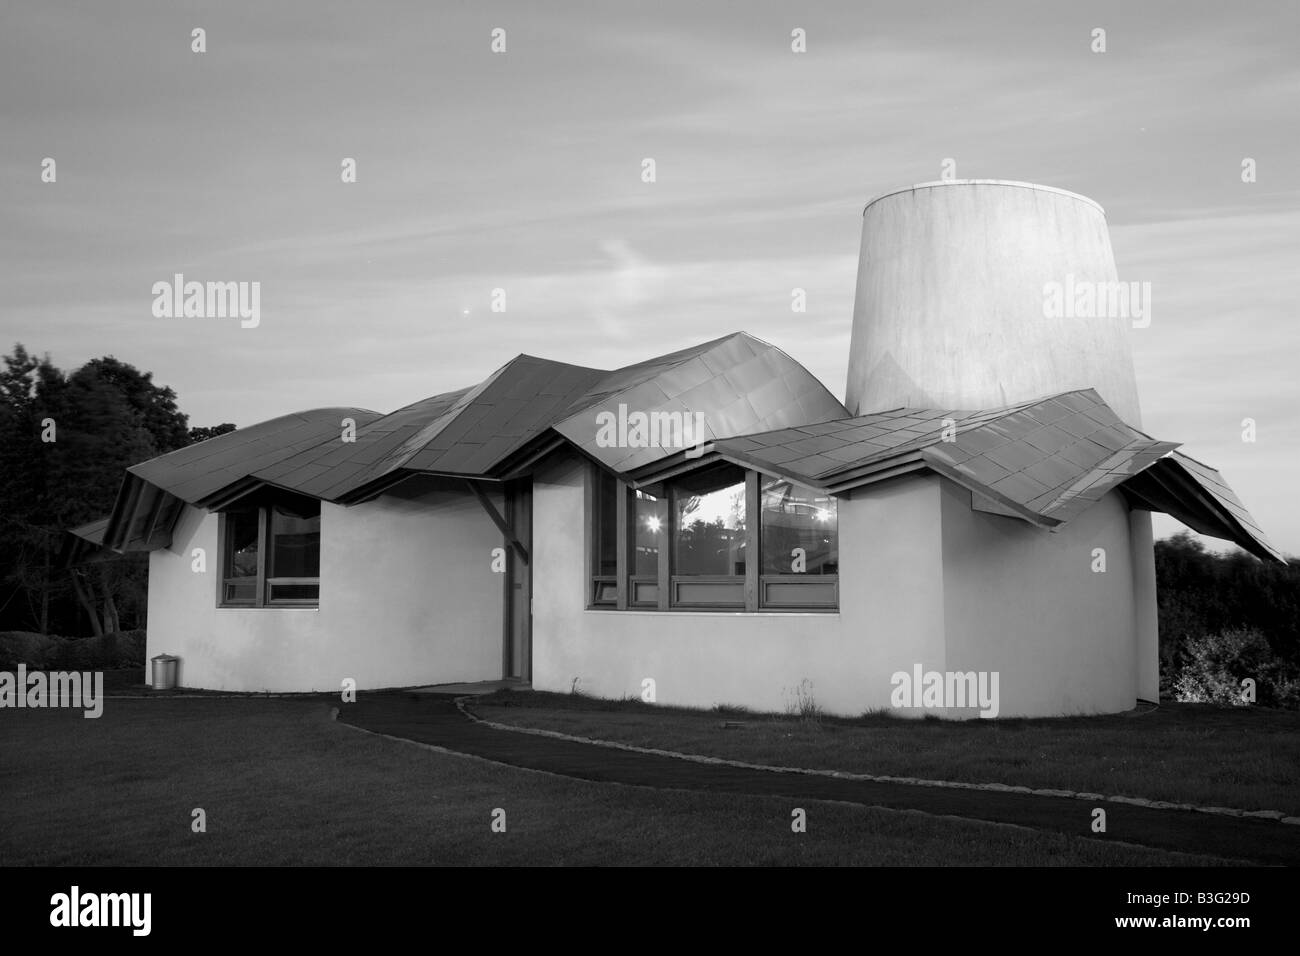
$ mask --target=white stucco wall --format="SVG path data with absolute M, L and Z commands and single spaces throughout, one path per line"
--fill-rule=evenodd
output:
M 319 608 L 217 608 L 218 516 L 188 507 L 179 521 L 170 547 L 150 555 L 148 656 L 167 653 L 181 657 L 179 680 L 184 686 L 239 691 L 339 690 L 343 678 L 355 678 L 360 689 L 501 678 L 502 661 L 502 576 L 491 571 L 491 549 L 501 546 L 501 536 L 475 499 L 458 489 L 431 480 L 400 486 L 394 493 L 350 508 L 322 503 L 321 592 Z M 206 549 L 207 573 L 192 571 L 192 549 Z
M 602 697 L 640 696 L 643 678 L 654 678 L 658 703 L 702 707 L 725 703 L 780 713 L 796 702 L 795 688 L 807 679 L 817 704 L 831 714 L 852 715 L 890 706 L 895 672 L 999 671 L 999 716 L 1117 712 L 1134 706 L 1137 647 L 1127 507 L 1113 494 L 1054 534 L 1007 517 L 971 511 L 969 492 L 936 476 L 909 476 L 869 487 L 840 502 L 840 612 L 833 614 L 768 614 L 585 610 L 587 565 L 583 515 L 583 467 L 574 462 L 554 466 L 535 478 L 534 688 L 557 692 L 580 691 Z M 1092 548 L 1106 548 L 1107 572 L 1091 572 Z M 917 708 L 904 714 L 973 717 L 973 712 L 928 711 Z
M 1134 707 L 1137 685 L 1137 621 L 1127 505 L 1114 492 L 1055 532 L 1046 532 L 1017 519 L 970 510 L 970 493 L 947 481 L 943 485 L 944 597 L 949 671 L 999 671 L 1000 716 L 1040 716 L 1118 712 Z M 1106 572 L 1094 572 L 1093 549 L 1105 549 Z
M 579 691 L 603 697 L 640 696 L 643 678 L 654 678 L 658 703 L 703 707 L 729 703 L 777 713 L 797 704 L 797 688 L 806 680 L 817 704 L 828 712 L 854 715 L 889 705 L 889 675 L 917 660 L 938 664 L 943 654 L 943 607 L 940 579 L 939 478 L 876 485 L 869 494 L 839 502 L 841 610 L 832 614 L 622 611 L 586 610 L 587 572 L 582 465 L 559 463 L 534 478 L 534 548 L 533 687 L 567 693 L 577 678 Z
M 896 671 L 999 671 L 1000 716 L 1115 712 L 1132 708 L 1151 648 L 1138 638 L 1142 616 L 1133 595 L 1144 574 L 1134 563 L 1128 509 L 1113 494 L 1053 534 L 1008 517 L 971 511 L 969 493 L 936 476 L 909 476 L 874 485 L 840 501 L 840 610 L 834 613 L 587 611 L 588 571 L 583 464 L 573 459 L 552 462 L 535 477 L 533 550 L 533 686 L 548 691 L 579 690 L 602 697 L 640 696 L 643 678 L 654 678 L 659 703 L 704 707 L 728 703 L 776 713 L 797 706 L 802 686 L 827 713 L 854 715 L 890 705 Z M 364 688 L 497 679 L 502 671 L 502 576 L 491 572 L 491 549 L 501 546 L 500 534 L 475 501 L 457 488 L 429 480 L 352 508 L 323 504 L 320 608 L 217 608 L 218 516 L 186 508 L 169 548 L 150 555 L 148 654 L 179 655 L 184 686 L 240 691 L 336 690 L 347 676 Z M 191 571 L 193 548 L 207 550 L 207 573 Z M 1092 550 L 1106 548 L 1107 572 L 1092 572 Z
M 1154 541 L 1151 512 L 1135 509 L 1129 512 L 1131 554 L 1130 559 L 1133 575 L 1136 640 L 1136 656 L 1137 698 L 1158 703 L 1160 678 L 1159 669 L 1159 632 L 1156 576 L 1153 545 Z

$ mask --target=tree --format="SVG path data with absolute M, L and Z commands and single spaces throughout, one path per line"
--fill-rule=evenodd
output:
M 1216 554 L 1210 551 L 1185 531 L 1155 543 L 1162 686 L 1171 691 L 1173 678 L 1193 663 L 1191 650 L 1227 634 L 1249 631 L 1262 635 L 1280 667 L 1300 668 L 1300 565 L 1265 563 L 1245 553 Z
M 76 630 L 80 611 L 85 611 L 95 632 L 119 629 L 124 608 L 140 621 L 144 606 L 143 555 L 130 555 L 65 574 L 53 566 L 65 530 L 110 513 L 126 467 L 189 442 L 186 417 L 176 409 L 174 391 L 154 385 L 151 376 L 111 357 L 94 360 L 67 376 L 46 357 L 35 358 L 19 343 L 0 371 L 0 537 L 0 620 L 45 633 L 64 626 Z
M 40 440 L 45 418 L 41 397 L 42 392 L 58 390 L 63 375 L 51 364 L 48 355 L 38 359 L 17 344 L 12 355 L 4 356 L 0 379 L 0 475 L 0 560 L 0 613 L 8 611 L 12 617 L 24 607 L 15 600 L 21 598 L 26 605 L 27 615 L 44 634 L 49 622 L 50 598 L 51 530 L 43 519 L 47 467 Z
M 232 423 L 223 423 L 215 426 L 199 426 L 191 427 L 189 431 L 189 444 L 195 444 L 236 430 L 236 426 Z
M 57 441 L 42 444 L 47 457 L 45 514 L 57 527 L 65 529 L 105 515 L 111 511 L 125 468 L 159 454 L 151 433 L 129 401 L 109 380 L 93 375 L 82 375 L 80 370 L 68 379 L 66 385 L 44 399 L 45 414 L 57 423 Z
M 150 433 L 156 454 L 161 454 L 184 447 L 191 443 L 187 425 L 189 417 L 179 411 L 174 390 L 169 387 L 154 385 L 151 372 L 142 372 L 112 356 L 106 356 L 88 362 L 70 376 L 71 383 L 88 378 L 98 378 L 121 394 L 138 418 L 139 423 Z

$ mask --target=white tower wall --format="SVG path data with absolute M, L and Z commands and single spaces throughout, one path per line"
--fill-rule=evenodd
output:
M 883 195 L 866 205 L 864 216 L 846 397 L 849 412 L 863 414 L 904 406 L 956 409 L 993 408 L 1073 388 L 1094 387 L 1123 420 L 1140 428 L 1140 413 L 1128 333 L 1132 317 L 1051 317 L 1044 306 L 1046 284 L 1115 283 L 1118 277 L 1103 211 L 1094 201 L 1059 189 L 984 179 L 923 184 Z
M 865 206 L 845 403 L 853 415 L 907 406 L 949 410 L 994 408 L 1071 389 L 1093 387 L 1126 423 L 1142 426 L 1129 338 L 1134 312 L 1114 313 L 1105 294 L 1097 299 L 1092 314 L 1052 314 L 1047 304 L 1047 284 L 1056 282 L 1063 297 L 1086 282 L 1103 292 L 1119 280 L 1103 209 L 1085 197 L 1050 187 L 991 180 L 967 180 L 922 184 L 882 195 Z M 947 630 L 947 655 L 972 667 L 1023 641 L 1039 649 L 1046 678 L 1072 681 L 1068 710 L 1120 709 L 1133 697 L 1154 700 L 1158 697 L 1158 640 L 1151 520 L 1146 511 L 1110 516 L 1106 534 L 1127 539 L 1115 562 L 1128 587 L 1101 600 L 1095 611 L 1112 615 L 1102 638 L 1092 631 L 1096 615 L 1087 609 L 1094 576 L 1082 557 L 1067 566 L 1080 569 L 1074 579 L 1062 573 L 1041 581 L 1035 550 L 1047 545 L 1032 538 L 1008 550 L 1003 536 L 979 537 L 980 524 L 954 510 L 945 521 L 945 596 L 953 604 L 980 578 L 977 570 L 990 554 L 1000 554 L 999 565 L 1014 580 L 1040 580 L 1023 603 L 1009 586 L 997 588 L 1002 604 L 980 597 L 968 599 Z M 1043 631 L 1031 602 L 1058 585 L 1076 606 L 1072 616 Z M 1132 669 L 1121 682 L 1113 671 L 1081 668 L 1069 663 L 1080 650 Z M 1064 704 L 1060 694 L 1037 705 L 1044 713 Z M 968 566 L 960 562 L 967 552 L 981 557 Z M 1095 544 L 1091 539 L 1078 544 L 1085 556 Z M 996 635 L 981 644 L 983 631 Z

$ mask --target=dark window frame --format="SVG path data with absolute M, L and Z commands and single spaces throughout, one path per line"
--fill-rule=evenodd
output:
M 690 489 L 682 489 L 683 481 L 665 481 L 664 496 L 668 502 L 668 523 L 664 525 L 664 539 L 670 555 L 669 608 L 687 610 L 718 610 L 741 611 L 751 610 L 750 592 L 752 587 L 750 580 L 756 539 L 751 519 L 750 480 L 751 471 L 731 465 L 721 465 L 690 473 L 689 477 L 697 479 L 714 473 L 728 483 L 714 490 L 719 491 L 740 485 L 744 502 L 745 521 L 742 536 L 745 559 L 742 573 L 684 572 L 676 565 L 679 534 L 676 506 L 677 495 L 681 490 L 690 495 Z M 728 600 L 687 597 L 691 591 L 728 592 L 735 596 Z
M 745 563 L 743 575 L 679 574 L 673 564 L 675 525 L 671 480 L 642 490 L 656 499 L 660 539 L 657 576 L 635 574 L 635 489 L 616 475 L 612 484 L 617 506 L 617 573 L 612 577 L 597 567 L 599 543 L 596 538 L 603 470 L 591 463 L 585 484 L 587 569 L 588 592 L 586 606 L 589 610 L 655 610 L 672 612 L 839 613 L 839 574 L 762 574 L 761 483 L 768 475 L 753 469 L 742 469 L 745 491 Z M 737 590 L 737 600 L 692 599 L 680 596 L 684 587 L 688 590 Z M 838 552 L 839 510 L 837 501 L 835 527 Z M 611 487 L 607 476 L 603 486 Z
M 832 573 L 767 572 L 764 568 L 767 555 L 762 551 L 757 552 L 758 580 L 758 606 L 762 609 L 803 610 L 838 609 L 839 603 L 838 545 L 839 525 L 839 499 L 832 495 L 826 495 L 835 502 L 836 571 Z M 749 472 L 755 482 L 754 500 L 755 521 L 760 547 L 763 543 L 763 526 L 762 487 L 765 480 L 787 481 L 761 472 Z M 776 599 L 773 592 L 792 594 L 788 599 Z M 796 488 L 798 483 L 787 482 Z
M 236 503 L 218 512 L 218 530 L 219 574 L 217 580 L 217 607 L 237 609 L 288 608 L 319 608 L 320 581 L 319 566 L 317 576 L 272 576 L 268 573 L 272 549 L 271 512 L 283 500 L 279 497 L 262 495 L 247 503 Z M 255 577 L 231 576 L 232 516 L 236 513 L 249 513 L 255 511 L 258 515 L 257 543 L 257 569 Z M 316 597 L 276 597 L 275 589 L 282 588 L 305 587 L 316 588 Z M 228 588 L 237 584 L 246 584 L 254 583 L 254 597 L 250 600 L 235 600 L 230 598 Z M 320 501 L 314 501 L 319 513 Z

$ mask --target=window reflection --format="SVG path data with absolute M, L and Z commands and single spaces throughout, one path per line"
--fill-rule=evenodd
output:
M 762 574 L 789 574 L 796 573 L 819 575 L 838 573 L 838 528 L 836 499 L 825 494 L 785 480 L 763 477 L 760 490 L 761 514 L 760 535 L 762 554 Z
M 656 577 L 658 569 L 660 543 L 664 533 L 661 523 L 658 499 L 645 492 L 637 490 L 634 499 L 634 519 L 635 523 L 634 542 L 635 560 L 634 575 Z
M 320 558 L 320 522 L 319 503 L 313 503 L 315 507 L 306 513 L 295 512 L 285 505 L 277 504 L 271 510 L 271 564 L 270 577 L 300 578 L 314 578 L 319 576 Z
M 691 476 L 674 484 L 671 493 L 673 520 L 673 573 L 677 575 L 718 575 L 737 576 L 745 574 L 745 488 L 743 474 L 730 469 Z

